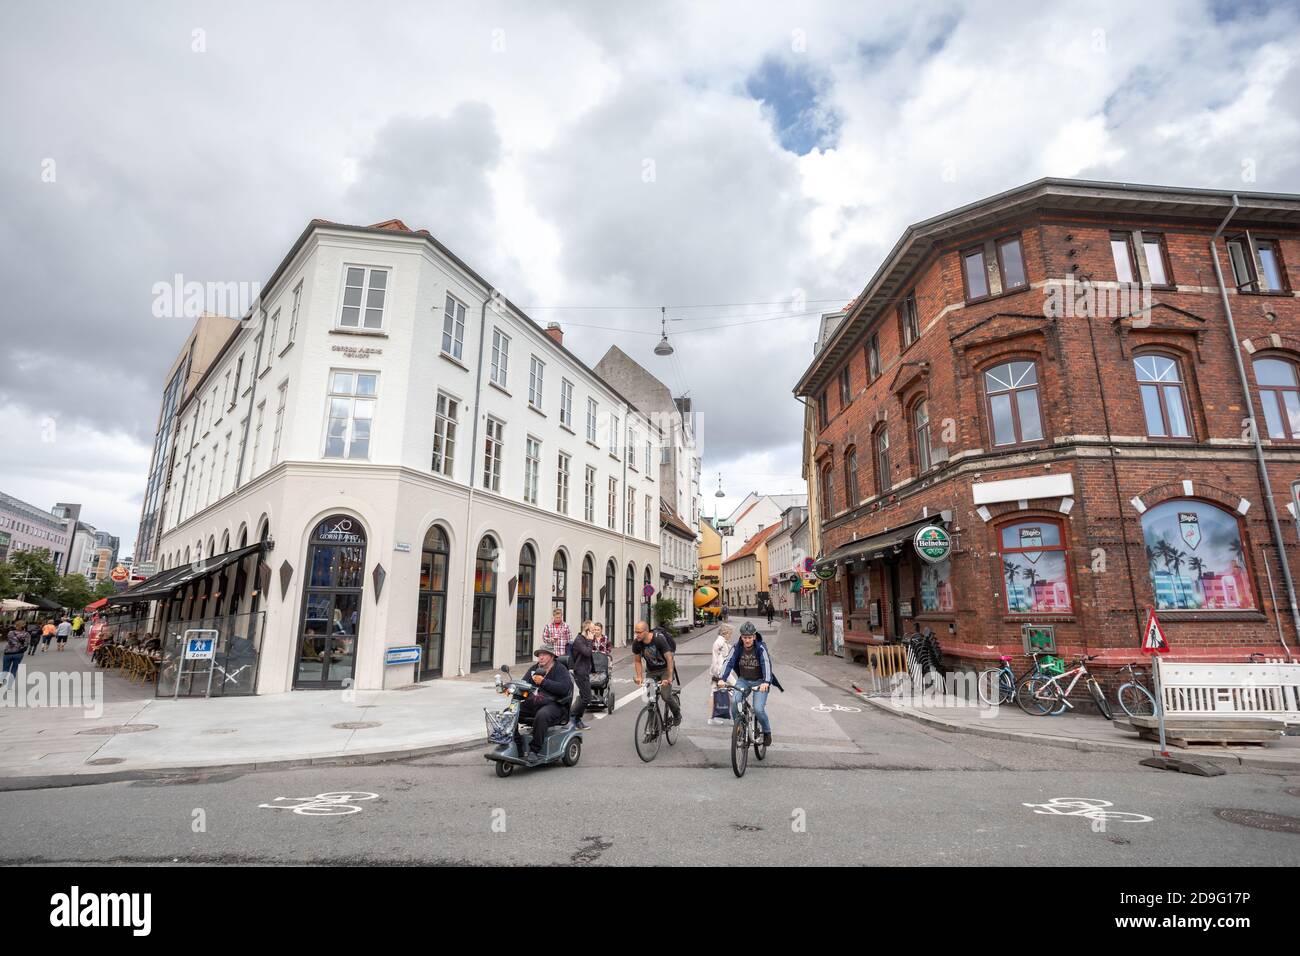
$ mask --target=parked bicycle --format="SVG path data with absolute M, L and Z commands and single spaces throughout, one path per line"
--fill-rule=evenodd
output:
M 659 689 L 658 684 L 654 679 L 647 679 L 644 684 L 647 696 L 647 702 L 637 716 L 634 732 L 634 742 L 638 756 L 645 762 L 650 762 L 657 756 L 661 739 L 666 739 L 670 746 L 675 744 L 674 735 L 675 725 L 666 699 Z
M 1028 715 L 1043 716 L 1056 712 L 1061 707 L 1074 708 L 1068 697 L 1080 681 L 1084 681 L 1101 715 L 1108 721 L 1114 718 L 1104 693 L 1096 680 L 1087 670 L 1086 662 L 1096 659 L 1097 655 L 1078 657 L 1063 673 L 1054 676 L 1030 675 L 1017 684 L 1016 702 Z
M 741 699 L 735 715 L 731 740 L 731 763 L 733 772 L 737 778 L 743 777 L 747 768 L 749 747 L 752 743 L 755 756 L 760 761 L 764 759 L 767 751 L 758 717 L 750 699 L 753 689 L 752 685 L 740 693 Z
M 1128 680 L 1117 689 L 1117 700 L 1124 713 L 1131 718 L 1155 716 L 1157 708 L 1156 698 L 1142 681 L 1142 672 L 1135 663 L 1129 663 L 1120 670 L 1128 672 Z
M 989 706 L 1013 703 L 1016 699 L 1016 689 L 1022 681 L 1032 676 L 1053 676 L 1045 668 L 1040 658 L 1051 655 L 1044 651 L 1036 651 L 1032 653 L 1033 663 L 1029 670 L 1017 677 L 1011 667 L 1011 657 L 1004 655 L 1000 657 L 1001 667 L 986 669 L 979 674 L 977 682 L 977 690 L 981 702 Z

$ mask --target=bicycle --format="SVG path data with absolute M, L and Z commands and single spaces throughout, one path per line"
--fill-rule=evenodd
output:
M 659 691 L 658 680 L 649 677 L 644 684 L 647 696 L 647 702 L 637 716 L 634 732 L 634 743 L 638 755 L 643 762 L 650 762 L 656 757 L 659 750 L 661 737 L 667 740 L 670 746 L 675 745 L 674 734 L 676 726 L 673 720 L 665 695 Z
M 1053 676 L 1043 668 L 1040 658 L 1049 653 L 1044 651 L 1032 652 L 1033 664 L 1029 670 L 1016 678 L 1010 664 L 1012 657 L 1004 655 L 1000 657 L 1002 663 L 1000 667 L 986 669 L 979 674 L 977 682 L 977 692 L 982 703 L 991 706 L 1014 702 L 1016 698 L 1016 689 L 1022 681 L 1032 676 Z
M 733 772 L 737 778 L 743 777 L 747 768 L 749 747 L 752 742 L 756 759 L 761 761 L 765 758 L 767 747 L 763 740 L 762 730 L 750 699 L 752 693 L 755 688 L 751 686 L 741 692 L 741 700 L 734 720 L 730 748 L 731 763 Z M 736 688 L 727 688 L 733 692 Z
M 1079 657 L 1064 673 L 1052 677 L 1030 675 L 1017 686 L 1017 703 L 1024 712 L 1032 716 L 1045 716 L 1062 707 L 1074 708 L 1068 699 L 1080 679 L 1084 679 L 1101 715 L 1108 721 L 1113 719 L 1113 714 L 1099 684 L 1086 668 L 1086 662 L 1097 659 L 1097 655 Z M 1062 686 L 1067 677 L 1069 681 L 1068 686 Z
M 1141 681 L 1141 673 L 1137 668 L 1135 663 L 1129 663 L 1120 670 L 1128 671 L 1129 679 L 1117 689 L 1117 700 L 1122 710 L 1129 718 L 1155 716 L 1157 709 L 1157 703 L 1153 694 Z

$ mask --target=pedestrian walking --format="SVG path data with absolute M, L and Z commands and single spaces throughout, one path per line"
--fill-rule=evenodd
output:
M 542 644 L 552 649 L 554 656 L 562 658 L 566 656 L 572 639 L 570 628 L 563 620 L 563 611 L 557 607 L 552 611 L 552 621 L 543 628 L 542 637 Z
M 712 655 L 709 673 L 711 687 L 718 681 L 731 655 L 732 647 L 730 640 L 733 633 L 733 627 L 729 624 L 724 624 L 719 627 L 718 633 L 712 647 Z M 724 719 L 714 716 L 714 703 L 711 697 L 710 702 L 710 712 L 708 723 L 713 724 L 726 723 Z
M 72 635 L 77 638 L 82 638 L 84 629 L 85 622 L 81 615 L 77 614 L 72 621 Z
M 775 613 L 773 605 L 768 604 L 766 613 L 767 621 L 770 627 L 773 622 Z
M 57 650 L 61 651 L 65 650 L 67 640 L 71 636 L 73 628 L 71 623 L 65 616 L 57 626 L 55 631 Z
M 52 619 L 48 619 L 45 623 L 42 630 L 41 648 L 42 652 L 48 651 L 49 646 L 56 633 L 57 629 Z
M 592 621 L 584 621 L 580 633 L 571 643 L 569 649 L 570 669 L 577 691 L 577 698 L 571 712 L 571 719 L 577 730 L 589 729 L 582 718 L 591 699 L 590 677 L 593 667 Z
M 3 647 L 3 675 L 6 682 L 16 680 L 18 668 L 28 647 L 29 639 L 26 629 L 16 621 L 9 628 Z
M 28 636 L 28 654 L 35 654 L 39 648 L 41 631 L 41 625 L 35 619 L 31 619 L 25 626 Z

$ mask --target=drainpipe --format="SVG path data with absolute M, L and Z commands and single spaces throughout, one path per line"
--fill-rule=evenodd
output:
M 472 540 L 472 509 L 476 490 L 475 471 L 481 404 L 483 359 L 486 324 L 486 311 L 493 290 L 488 289 L 481 308 L 479 344 L 476 366 L 476 377 L 473 424 L 469 460 L 469 473 L 465 531 L 466 572 L 462 582 L 462 610 L 463 620 L 472 624 L 472 609 L 469 591 L 469 570 L 475 567 L 477 542 Z M 466 675 L 465 661 L 472 644 L 467 643 L 458 662 L 458 676 Z
M 1286 587 L 1292 620 L 1296 633 L 1300 635 L 1300 609 L 1297 605 L 1297 597 L 1275 505 L 1261 437 L 1255 417 L 1253 400 L 1246 375 L 1234 319 L 1218 258 L 1216 243 L 1241 204 L 1235 192 L 1232 197 L 1232 206 L 1209 242 L 1210 253 L 1232 343 L 1232 351 L 1240 384 L 1246 401 L 1247 419 L 1253 439 L 1255 454 L 1267 512 L 1283 578 Z M 1294 658 L 1284 639 L 1281 642 L 1289 660 Z

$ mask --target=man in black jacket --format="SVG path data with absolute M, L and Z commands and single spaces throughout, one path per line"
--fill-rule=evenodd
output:
M 593 647 L 588 632 L 585 628 L 572 641 L 569 647 L 569 659 L 572 670 L 572 677 L 577 689 L 577 697 L 572 708 L 570 718 L 578 730 L 589 729 L 582 718 L 591 699 L 590 679 L 593 668 Z
M 521 735 L 516 726 L 515 743 L 520 755 L 530 767 L 540 762 L 542 750 L 548 730 L 553 726 L 567 722 L 567 702 L 573 690 L 573 681 L 568 669 L 556 659 L 552 648 L 543 645 L 534 652 L 536 663 L 524 674 L 523 682 L 532 684 L 536 690 L 521 704 L 520 718 L 532 718 L 533 732 L 529 749 L 525 751 Z

